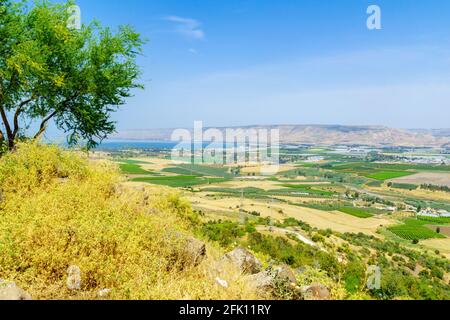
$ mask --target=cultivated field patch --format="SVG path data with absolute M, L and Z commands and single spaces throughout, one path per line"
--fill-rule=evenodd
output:
M 391 182 L 401 183 L 421 185 L 422 184 L 429 184 L 441 186 L 450 186 L 450 173 L 446 172 L 420 172 L 422 173 L 417 173 L 409 176 L 397 178 Z

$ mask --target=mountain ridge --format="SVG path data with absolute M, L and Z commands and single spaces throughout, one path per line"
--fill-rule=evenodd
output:
M 305 124 L 301 125 L 254 125 L 238 126 L 228 127 L 231 129 L 242 129 L 246 130 L 255 129 L 267 129 L 265 130 L 278 129 L 280 132 L 280 142 L 284 144 L 305 144 L 328 145 L 353 145 L 386 146 L 423 147 L 448 147 L 450 144 L 450 129 L 400 129 L 377 125 L 363 125 L 359 126 L 337 125 L 314 125 Z M 154 129 L 124 130 L 117 133 L 110 138 L 114 140 L 131 140 L 142 141 L 147 140 L 170 141 L 172 133 L 176 129 L 168 128 L 163 129 Z M 222 127 L 215 127 L 219 130 L 224 133 L 228 128 Z M 186 129 L 192 132 L 194 129 Z M 211 128 L 203 128 L 206 130 Z

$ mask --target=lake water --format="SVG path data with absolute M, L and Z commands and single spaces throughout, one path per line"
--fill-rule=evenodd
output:
M 185 143 L 165 141 L 105 141 L 96 148 L 98 150 L 116 150 L 139 149 L 174 149 L 175 147 L 187 149 L 191 149 L 191 143 Z M 210 147 L 223 147 L 223 144 L 213 143 L 207 142 L 209 143 L 203 143 L 203 148 Z

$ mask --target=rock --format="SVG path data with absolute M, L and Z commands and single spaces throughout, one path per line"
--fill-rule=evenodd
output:
M 185 260 L 185 264 L 186 263 L 193 266 L 198 266 L 206 257 L 206 244 L 201 241 L 197 239 L 193 238 L 188 238 L 185 246 L 183 252 Z
M 268 271 L 264 271 L 259 273 L 247 276 L 245 280 L 249 281 L 255 290 L 261 292 L 267 292 L 272 290 L 275 289 L 275 284 L 274 277 Z
M 104 298 L 108 297 L 111 292 L 111 289 L 103 289 L 99 291 L 98 292 L 97 294 L 99 296 L 97 297 Z
M 252 275 L 260 272 L 262 267 L 262 263 L 252 254 L 247 250 L 243 248 L 238 248 L 226 254 L 225 254 L 222 260 L 228 260 L 240 269 L 244 274 L 248 274 Z
M 283 266 L 279 266 L 272 269 L 270 268 L 261 272 L 247 277 L 247 280 L 251 282 L 257 290 L 261 291 L 265 291 L 277 288 L 278 287 L 295 288 L 297 281 L 295 276 L 291 269 L 284 265 Z
M 219 278 L 218 276 L 216 279 L 216 283 L 223 287 L 224 288 L 228 288 L 229 286 L 227 281 Z
M 32 299 L 31 295 L 26 292 L 15 284 L 14 282 L 10 282 L 0 279 L 0 300 L 32 300 Z
M 298 282 L 294 273 L 288 266 L 284 265 L 283 265 L 275 268 L 274 268 L 275 278 L 277 278 L 281 281 L 284 281 L 290 284 L 295 284 Z
M 321 284 L 317 283 L 316 283 L 306 287 L 304 287 L 301 289 L 304 300 L 330 300 L 331 296 L 330 295 L 329 289 L 325 286 Z
M 80 290 L 81 288 L 81 271 L 79 267 L 75 265 L 72 265 L 68 267 L 67 272 L 68 276 L 67 277 L 66 284 L 69 290 Z

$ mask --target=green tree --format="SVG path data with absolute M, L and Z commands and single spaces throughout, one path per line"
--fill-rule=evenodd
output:
M 27 135 L 36 139 L 44 133 L 50 121 L 54 121 L 57 127 L 68 134 L 68 143 L 73 144 L 84 139 L 88 148 L 93 147 L 115 130 L 115 124 L 110 118 L 111 114 L 132 95 L 132 90 L 143 86 L 137 82 L 141 71 L 135 61 L 142 52 L 143 39 L 129 26 L 120 26 L 115 33 L 98 22 L 83 24 L 80 30 L 69 28 L 68 23 L 71 14 L 69 8 L 75 4 L 71 1 L 61 4 L 54 4 L 44 0 L 38 1 L 29 6 L 22 2 L 7 0 L 0 0 L 0 112 L 2 123 L 0 130 L 0 141 L 10 149 L 14 148 L 16 140 Z M 32 134 L 27 134 L 35 124 L 37 129 Z

